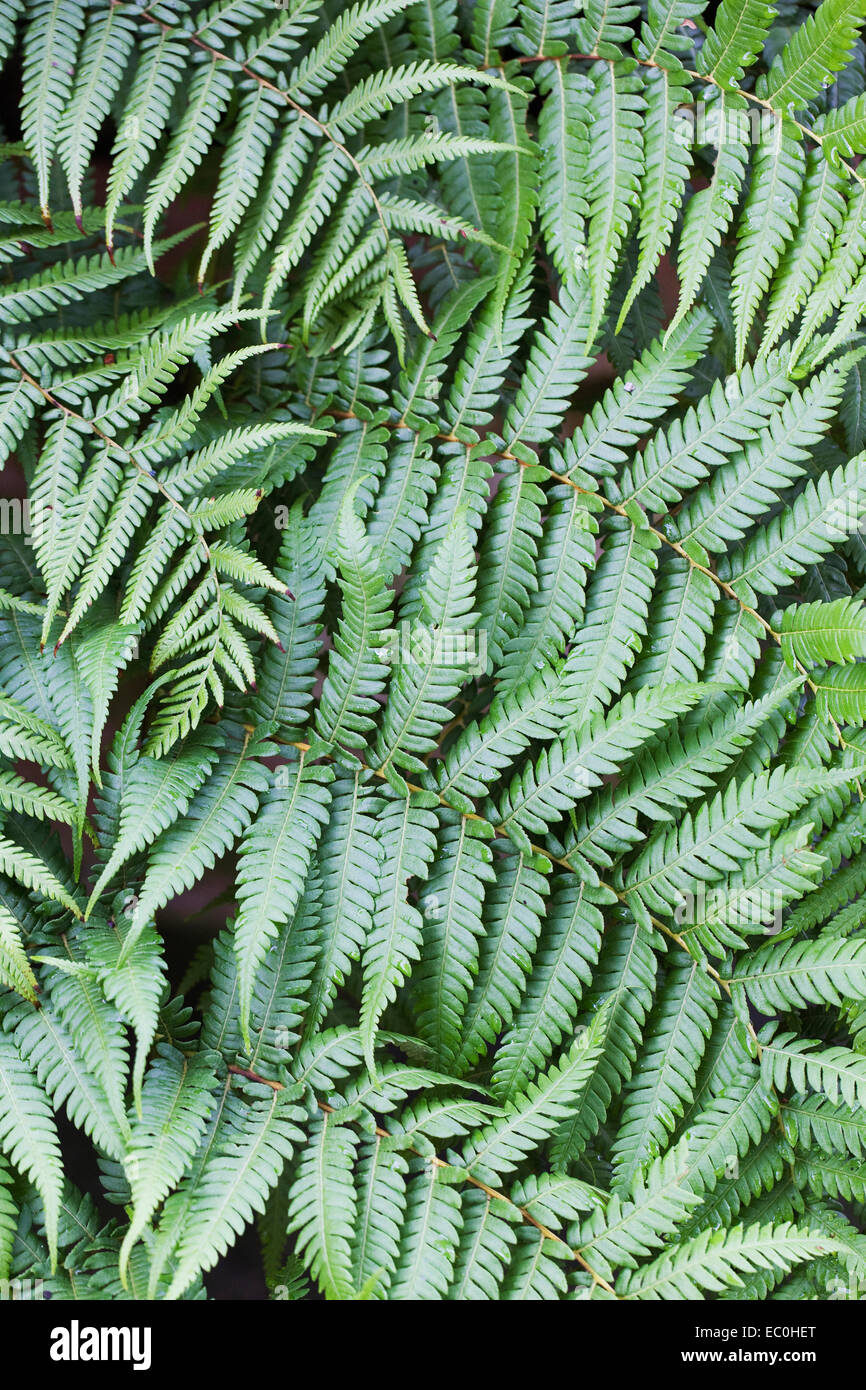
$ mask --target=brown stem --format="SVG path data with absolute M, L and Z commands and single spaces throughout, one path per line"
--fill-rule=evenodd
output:
M 593 1269 L 577 1249 L 573 1249 L 567 1242 L 540 1222 L 528 1211 L 510 1198 L 503 1192 L 490 1186 L 467 1171 L 464 1175 L 466 1181 L 484 1192 L 492 1200 L 501 1201 L 520 1214 L 522 1220 L 536 1228 L 542 1236 L 564 1247 L 575 1260 L 591 1275 L 593 1282 L 616 1298 L 616 1292 L 612 1285 Z M 228 1071 L 267 1086 L 276 1092 L 285 1089 L 283 1084 L 263 1077 L 251 1070 L 229 1064 Z M 430 1157 L 409 1146 L 408 1151 L 424 1159 L 434 1167 L 449 1168 L 455 1167 L 435 1155 Z M 318 1108 L 325 1114 L 339 1113 L 331 1105 L 317 1100 Z M 393 1135 L 383 1128 L 376 1126 L 375 1133 L 379 1138 L 394 1139 Z

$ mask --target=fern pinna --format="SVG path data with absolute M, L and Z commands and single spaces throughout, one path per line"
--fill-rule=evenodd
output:
M 866 1272 L 866 816 L 866 545 L 866 177 L 866 0 L 722 0 L 710 21 L 700 2 L 363 0 L 349 6 L 258 0 L 13 0 L 0 14 L 0 43 L 21 108 L 6 111 L 0 195 L 0 440 L 8 465 L 0 584 L 0 1279 L 37 1279 L 56 1298 L 195 1300 L 242 1228 L 255 1221 L 274 1298 L 630 1300 L 853 1298 Z M 194 951 L 180 923 L 193 902 L 223 915 Z M 71 1183 L 63 1151 L 92 1150 L 92 1190 Z

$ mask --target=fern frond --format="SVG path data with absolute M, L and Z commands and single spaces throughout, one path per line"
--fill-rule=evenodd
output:
M 135 6 L 98 0 L 8 0 L 0 19 L 13 139 L 0 146 L 0 463 L 8 460 L 0 510 L 0 1281 L 35 1280 L 53 1300 L 218 1302 L 258 1237 L 265 1288 L 273 1301 L 607 1301 L 783 1302 L 850 1298 L 866 1266 L 866 957 L 864 457 L 866 442 L 865 0 L 794 2 L 678 0 L 350 0 L 191 0 Z

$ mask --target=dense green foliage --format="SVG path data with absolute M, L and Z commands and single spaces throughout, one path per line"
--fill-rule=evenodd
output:
M 267 1284 L 276 1298 L 503 1299 L 854 1298 L 866 1275 L 866 568 L 866 179 L 856 160 L 866 149 L 866 1 L 726 0 L 704 17 L 701 0 L 474 0 L 286 1 L 5 0 L 0 45 L 21 111 L 0 165 L 0 449 L 26 479 L 29 509 L 5 501 L 0 566 L 0 1278 L 37 1279 L 57 1298 L 194 1298 L 245 1225 L 258 1223 Z M 227 905 L 223 928 L 193 953 L 178 920 L 201 903 Z M 74 1187 L 63 1161 L 71 1142 L 91 1150 L 92 1191 Z

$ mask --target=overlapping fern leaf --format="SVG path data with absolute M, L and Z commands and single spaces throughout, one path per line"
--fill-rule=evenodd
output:
M 398 1300 L 836 1298 L 866 1277 L 862 1220 L 866 1194 L 866 426 L 864 4 L 721 1 L 711 25 L 679 4 L 414 3 L 149 5 L 30 0 L 0 34 L 20 72 L 20 128 L 9 127 L 0 176 L 0 445 L 27 500 L 5 499 L 0 587 L 0 1279 L 39 1279 L 54 1298 L 199 1299 L 241 1230 L 255 1222 L 272 1297 Z M 70 1124 L 92 1145 L 99 1184 L 79 1192 L 63 1166 Z M 195 189 L 208 192 L 206 227 L 187 214 Z

